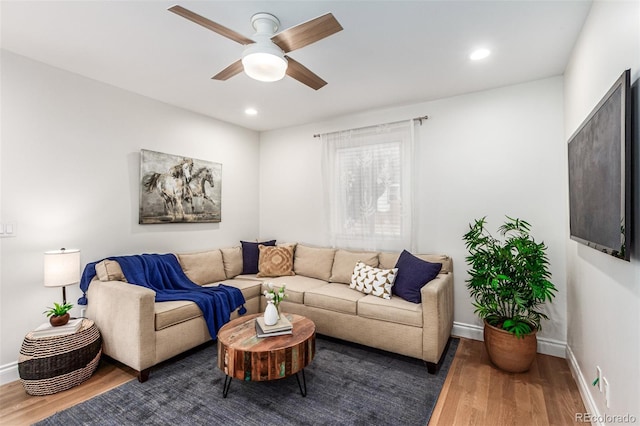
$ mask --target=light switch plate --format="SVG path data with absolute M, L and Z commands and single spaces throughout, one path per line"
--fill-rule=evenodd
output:
M 4 238 L 15 237 L 16 233 L 17 227 L 15 223 L 2 223 L 4 224 L 0 224 L 0 238 Z

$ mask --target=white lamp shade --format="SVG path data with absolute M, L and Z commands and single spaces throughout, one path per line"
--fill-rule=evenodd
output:
M 44 263 L 44 285 L 48 287 L 57 287 L 78 284 L 80 277 L 80 250 L 76 249 L 60 249 L 62 250 L 49 251 L 45 252 Z
M 242 61 L 244 72 L 250 77 L 256 80 L 266 82 L 272 82 L 280 80 L 285 76 L 288 64 L 281 50 L 274 46 L 256 44 L 248 46 L 243 54 Z

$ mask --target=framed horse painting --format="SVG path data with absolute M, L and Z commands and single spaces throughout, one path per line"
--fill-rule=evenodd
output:
M 141 150 L 139 224 L 175 223 L 208 223 L 221 221 L 221 178 L 222 164 L 147 150 Z

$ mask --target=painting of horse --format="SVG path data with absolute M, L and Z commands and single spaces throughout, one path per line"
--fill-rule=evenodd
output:
M 188 183 L 188 187 L 191 210 L 192 214 L 196 212 L 196 206 L 198 206 L 200 211 L 204 211 L 206 207 L 205 203 L 208 201 L 212 206 L 216 206 L 216 201 L 211 197 L 210 193 L 212 193 L 215 186 L 212 169 L 208 167 L 201 167 L 193 173 L 191 178 Z M 201 199 L 199 204 L 197 203 L 198 199 Z
M 140 173 L 140 195 L 139 224 L 221 222 L 221 164 L 208 161 L 173 155 L 147 150 L 141 150 Z

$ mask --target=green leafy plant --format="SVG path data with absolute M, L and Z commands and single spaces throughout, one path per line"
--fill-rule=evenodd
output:
M 54 303 L 54 307 L 48 307 L 46 308 L 48 309 L 43 312 L 47 317 L 56 316 L 62 316 L 69 312 L 73 307 L 73 305 L 67 303 L 59 304 L 55 302 Z
M 548 269 L 549 263 L 546 253 L 547 248 L 543 242 L 537 243 L 530 233 L 531 225 L 523 220 L 507 217 L 507 221 L 497 229 L 502 239 L 495 238 L 485 229 L 486 217 L 476 219 L 474 224 L 469 225 L 469 230 L 463 237 L 469 254 L 465 259 L 470 267 L 467 288 L 474 299 L 475 313 L 491 325 L 503 329 L 520 337 L 533 331 L 541 329 L 541 319 L 549 319 L 539 308 L 547 301 L 551 301 L 557 289 L 549 280 L 551 275 Z

